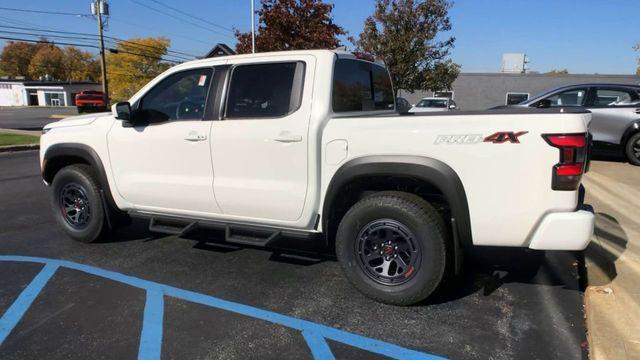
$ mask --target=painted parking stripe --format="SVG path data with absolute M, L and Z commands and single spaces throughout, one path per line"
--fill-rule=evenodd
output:
M 262 309 L 221 299 L 215 297 L 162 284 L 87 265 L 62 260 L 22 256 L 0 255 L 0 261 L 32 262 L 46 264 L 45 268 L 50 267 L 55 272 L 56 267 L 63 267 L 84 272 L 139 288 L 147 291 L 147 299 L 144 314 L 139 356 L 140 359 L 159 359 L 162 340 L 162 330 L 163 296 L 168 296 L 271 322 L 286 327 L 301 331 L 315 358 L 333 358 L 332 353 L 325 340 L 328 339 L 375 353 L 397 359 L 444 359 L 438 356 L 420 352 L 382 341 L 365 337 L 327 326 Z M 37 294 L 39 289 L 26 305 L 19 317 L 14 321 L 17 323 Z M 49 275 L 41 286 L 40 290 L 51 276 Z M 15 324 L 5 334 L 7 336 Z M 36 278 L 43 274 L 44 270 Z M 151 309 L 146 308 L 151 305 Z
M 302 332 L 302 333 L 315 359 L 324 359 L 331 360 L 335 359 L 332 352 L 325 339 L 321 336 L 310 330 L 306 330 Z
M 57 269 L 58 265 L 48 263 L 44 266 L 42 270 L 38 273 L 26 288 L 22 292 L 0 319 L 0 346 L 2 344 L 23 316 L 38 295 L 52 276 L 53 276 Z
M 162 341 L 164 304 L 163 293 L 155 289 L 146 291 L 146 301 L 144 310 L 143 321 L 138 358 L 140 360 L 160 359 Z

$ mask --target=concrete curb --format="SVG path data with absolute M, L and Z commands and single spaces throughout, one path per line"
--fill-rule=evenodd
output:
M 39 150 L 40 147 L 39 144 L 25 144 L 21 145 L 14 145 L 0 146 L 0 153 L 12 152 L 27 151 L 35 150 Z

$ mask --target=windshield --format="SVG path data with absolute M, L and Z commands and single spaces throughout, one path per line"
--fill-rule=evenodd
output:
M 422 100 L 416 104 L 416 107 L 441 108 L 446 108 L 447 106 L 447 100 L 445 99 L 424 99 Z

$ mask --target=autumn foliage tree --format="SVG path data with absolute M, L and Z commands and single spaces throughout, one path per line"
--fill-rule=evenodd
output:
M 333 5 L 324 3 L 319 0 L 261 0 L 261 7 L 257 12 L 259 19 L 259 24 L 256 34 L 256 52 L 305 49 L 320 49 L 335 48 L 341 46 L 338 36 L 347 34 L 343 28 L 335 24 L 332 17 Z M 237 39 L 236 52 L 241 53 L 251 53 L 251 32 L 242 33 L 236 29 L 235 35 Z
M 66 75 L 64 79 L 75 80 L 86 80 L 99 82 L 101 74 L 100 63 L 96 56 L 88 52 L 80 50 L 78 47 L 70 46 L 63 49 L 64 55 L 64 63 Z
M 31 60 L 28 70 L 29 78 L 37 79 L 45 77 L 49 77 L 53 79 L 66 79 L 65 58 L 63 50 L 51 43 L 47 43 L 40 47 Z
M 114 102 L 119 101 L 128 100 L 131 96 L 152 79 L 170 67 L 172 65 L 162 60 L 170 45 L 170 40 L 164 37 L 135 38 L 118 42 L 116 46 L 116 53 L 108 53 L 106 61 L 107 63 L 107 74 L 110 91 L 110 97 Z
M 357 45 L 360 50 L 383 60 L 390 71 L 396 90 L 403 89 L 412 92 L 419 89 L 442 90 L 449 89 L 451 85 L 458 75 L 460 67 L 449 59 L 450 52 L 454 45 L 455 38 L 443 36 L 442 33 L 451 30 L 451 22 L 448 14 L 451 4 L 448 0 L 427 0 L 423 1 L 405 0 L 377 0 L 373 15 L 366 19 L 363 31 L 360 35 Z
M 10 41 L 6 43 L 0 56 L 0 72 L 5 76 L 15 77 L 18 76 L 27 76 L 31 60 L 38 50 L 38 45 L 31 43 Z
M 94 55 L 73 46 L 62 48 L 42 38 L 39 43 L 15 42 L 8 42 L 0 55 L 0 71 L 3 75 L 13 77 L 23 76 L 33 79 L 48 78 L 56 80 L 85 80 L 98 81 L 100 72 L 99 63 Z
M 547 75 L 556 76 L 566 75 L 570 73 L 569 72 L 567 69 L 554 69 L 546 73 Z

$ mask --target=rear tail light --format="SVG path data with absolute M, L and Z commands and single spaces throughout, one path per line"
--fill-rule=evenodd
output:
M 585 163 L 587 162 L 588 142 L 587 133 L 579 133 L 575 134 L 548 134 L 542 135 L 546 142 L 550 145 L 559 149 L 559 162 L 554 165 L 552 172 L 552 190 L 571 191 L 577 190 L 580 183 L 581 177 L 585 170 Z

